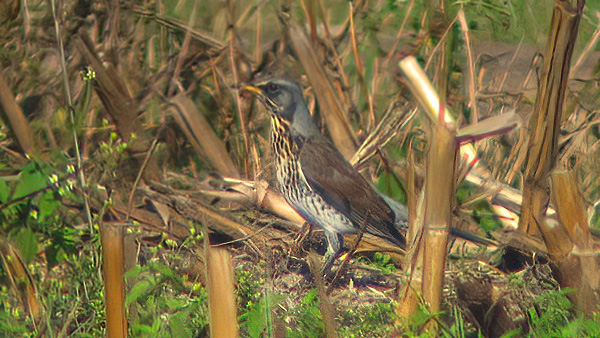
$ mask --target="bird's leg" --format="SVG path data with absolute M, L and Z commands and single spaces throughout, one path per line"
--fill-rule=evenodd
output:
M 331 267 L 336 258 L 340 255 L 343 244 L 343 236 L 335 233 L 326 232 L 326 236 L 328 241 L 328 247 L 325 256 L 326 259 L 321 269 L 322 273 L 325 273 L 330 270 Z
M 366 216 L 359 229 L 358 228 L 357 236 L 350 250 L 347 255 L 347 260 L 349 260 L 352 256 L 358 247 L 361 241 L 370 217 L 371 217 L 370 212 L 368 210 Z
M 357 236 L 352 245 L 349 251 L 345 254 L 343 259 L 332 281 L 331 280 L 331 285 L 327 293 L 328 295 L 332 291 L 335 284 L 341 277 L 346 268 L 346 267 L 350 260 L 352 258 L 362 239 L 369 215 L 367 213 L 367 219 L 363 223 L 357 234 Z
M 302 244 L 306 238 L 307 238 L 310 233 L 312 229 L 312 224 L 308 223 L 309 222 L 304 222 L 304 223 L 301 230 L 294 239 L 293 250 L 296 251 L 300 251 Z

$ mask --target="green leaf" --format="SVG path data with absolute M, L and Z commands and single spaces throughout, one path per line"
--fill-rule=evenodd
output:
M 161 318 L 159 317 L 155 317 L 154 320 L 152 327 L 152 332 L 154 333 L 158 333 L 160 329 L 161 325 Z
M 66 227 L 57 228 L 50 229 L 49 240 L 50 238 L 50 243 L 46 245 L 45 252 L 48 263 L 48 267 L 50 268 L 62 262 L 68 254 L 74 254 L 77 252 L 78 238 L 78 233 L 76 230 Z
M 379 191 L 391 197 L 395 200 L 401 203 L 406 203 L 406 197 L 405 192 L 403 188 L 399 183 L 399 181 L 395 178 L 393 173 L 388 173 L 386 172 L 381 175 L 378 180 L 376 185 Z
M 142 280 L 134 285 L 127 295 L 126 298 L 126 307 L 127 307 L 133 302 L 138 300 L 143 295 L 147 292 L 151 285 L 149 281 L 147 280 Z
M 138 277 L 144 269 L 145 268 L 139 265 L 137 265 L 127 271 L 124 275 L 125 279 L 129 280 Z
M 189 323 L 189 317 L 190 313 L 189 309 L 185 310 L 179 311 L 170 316 L 169 321 L 169 326 L 171 330 L 172 337 L 179 337 L 184 338 L 193 336 L 192 331 L 187 323 Z
M 0 180 L 0 204 L 4 204 L 8 202 L 9 196 L 10 195 L 9 188 L 5 181 L 4 180 Z
M 53 191 L 45 191 L 42 195 L 38 204 L 39 212 L 39 222 L 41 223 L 50 216 L 55 215 L 56 211 L 61 204 L 61 201 L 57 199 Z
M 136 325 L 132 327 L 132 330 L 137 333 L 151 333 L 153 328 L 147 325 L 141 324 L 140 325 Z
M 45 250 L 45 254 L 48 266 L 47 268 L 50 269 L 55 266 L 61 262 L 62 262 L 64 255 L 65 251 L 60 248 L 60 246 L 53 244 L 46 246 Z
M 167 299 L 166 301 L 166 305 L 169 309 L 170 310 L 176 310 L 183 307 L 185 305 L 186 301 L 182 299 L 175 298 L 173 299 Z
M 267 324 L 272 321 L 267 317 L 272 313 L 271 309 L 286 298 L 282 295 L 268 293 L 261 298 L 259 303 L 251 307 L 247 314 L 245 324 L 246 322 L 249 337 L 261 337 L 263 332 L 268 329 Z
M 20 181 L 19 182 L 13 193 L 13 199 L 15 199 L 23 197 L 40 190 L 48 186 L 49 182 L 47 176 L 43 173 L 39 169 L 35 162 L 30 162 L 19 174 Z
M 165 265 L 156 263 L 155 264 L 151 264 L 151 268 L 157 272 L 164 278 L 172 279 L 177 278 L 177 276 L 175 272 L 169 267 Z
M 38 252 L 38 240 L 36 234 L 28 227 L 23 227 L 25 228 L 20 228 L 13 238 L 14 241 L 17 245 L 22 255 L 23 259 L 26 264 L 32 261 Z

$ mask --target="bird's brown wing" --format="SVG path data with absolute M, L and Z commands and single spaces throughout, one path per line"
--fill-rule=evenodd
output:
M 310 187 L 322 196 L 324 200 L 332 205 L 347 217 L 359 228 L 364 226 L 367 232 L 386 238 L 402 248 L 405 243 L 404 238 L 394 226 L 395 214 L 386 202 L 375 192 L 373 188 L 354 168 L 333 145 L 330 141 L 323 136 L 319 135 L 305 141 L 300 152 L 300 161 L 303 172 Z

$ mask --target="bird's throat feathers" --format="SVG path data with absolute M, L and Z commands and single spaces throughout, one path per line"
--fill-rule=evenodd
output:
M 271 119 L 273 131 L 275 133 L 283 135 L 283 134 L 287 134 L 290 132 L 291 126 L 290 122 L 277 115 L 271 115 Z
M 289 139 L 291 134 L 290 133 L 291 126 L 290 121 L 289 121 L 285 119 L 280 116 L 275 115 L 271 115 L 271 128 L 272 136 L 274 137 L 283 138 L 287 138 Z
M 271 115 L 272 129 L 272 141 L 273 149 L 278 156 L 285 157 L 293 153 L 297 153 L 305 142 L 305 137 L 294 132 L 290 122 L 280 117 L 281 116 Z

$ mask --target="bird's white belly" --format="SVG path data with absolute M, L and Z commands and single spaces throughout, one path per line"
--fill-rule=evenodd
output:
M 305 194 L 307 195 L 300 200 L 288 200 L 289 203 L 302 213 L 305 213 L 309 218 L 309 222 L 321 227 L 327 232 L 334 233 L 355 233 L 356 229 L 348 218 L 344 215 L 336 210 L 328 204 L 326 204 L 322 197 L 311 191 Z
M 326 232 L 333 233 L 355 233 L 356 229 L 348 218 L 340 212 L 324 201 L 322 197 L 312 190 L 304 178 L 301 168 L 296 168 L 296 162 L 290 161 L 284 165 L 280 165 L 276 173 L 280 189 L 287 201 L 307 221 L 312 224 L 323 228 Z

